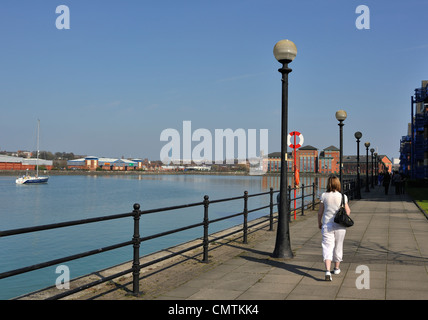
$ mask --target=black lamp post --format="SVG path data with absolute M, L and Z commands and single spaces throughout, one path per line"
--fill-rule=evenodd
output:
M 289 218 L 287 192 L 288 177 L 287 176 L 288 166 L 286 161 L 288 126 L 288 75 L 293 69 L 288 68 L 288 64 L 293 61 L 297 53 L 297 49 L 294 43 L 289 40 L 280 40 L 274 47 L 273 52 L 276 59 L 282 64 L 282 68 L 277 70 L 282 74 L 282 105 L 281 128 L 281 163 L 280 184 L 280 188 L 278 218 L 278 223 L 275 247 L 273 254 L 273 258 L 292 258 L 293 254 L 291 248 L 289 224 Z
M 374 171 L 375 185 L 377 185 L 378 177 L 378 154 L 376 151 L 374 154 Z
M 368 153 L 370 145 L 370 143 L 368 142 L 365 143 L 366 151 L 366 183 L 365 192 L 370 192 L 369 186 L 369 182 L 368 180 L 369 178 L 368 173 L 369 169 L 368 164 Z
M 357 190 L 356 197 L 357 199 L 361 199 L 361 188 L 360 175 L 360 171 L 359 152 L 359 148 L 360 140 L 362 136 L 362 133 L 360 132 L 355 132 L 355 134 L 354 135 L 357 140 Z
M 370 149 L 371 155 L 371 188 L 374 188 L 374 171 L 373 156 L 374 158 L 373 154 L 375 150 L 376 149 L 372 148 Z
M 342 168 L 343 148 L 343 126 L 344 126 L 343 122 L 346 118 L 347 117 L 347 113 L 343 110 L 338 110 L 335 115 L 337 120 L 339 121 L 340 135 L 340 153 L 339 166 L 340 164 L 339 173 L 339 177 L 342 188 L 343 188 L 342 177 Z

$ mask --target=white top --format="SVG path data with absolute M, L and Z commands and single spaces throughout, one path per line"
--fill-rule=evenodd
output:
M 320 200 L 322 204 L 323 202 L 324 208 L 324 210 L 322 220 L 322 224 L 331 226 L 335 225 L 336 226 L 341 226 L 334 222 L 334 218 L 336 213 L 340 206 L 341 205 L 342 195 L 340 192 L 334 191 L 336 192 L 326 192 L 321 195 Z M 344 199 L 345 203 L 348 203 L 348 199 L 346 195 L 344 195 Z

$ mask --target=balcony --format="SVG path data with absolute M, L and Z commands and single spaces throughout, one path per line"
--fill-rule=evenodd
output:
M 428 85 L 425 87 L 415 89 L 415 101 L 416 103 L 421 102 L 428 102 Z

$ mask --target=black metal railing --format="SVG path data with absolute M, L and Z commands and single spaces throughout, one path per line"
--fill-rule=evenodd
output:
M 208 262 L 208 252 L 210 243 L 237 233 L 242 232 L 243 243 L 247 243 L 248 239 L 248 217 L 251 213 L 269 208 L 269 214 L 267 219 L 260 219 L 251 225 L 252 227 L 269 222 L 269 230 L 272 231 L 274 222 L 274 206 L 278 204 L 273 201 L 274 193 L 280 192 L 270 187 L 270 191 L 249 195 L 246 190 L 243 196 L 214 200 L 210 200 L 208 195 L 204 196 L 203 201 L 194 203 L 153 209 L 141 211 L 138 203 L 134 204 L 132 212 L 72 221 L 16 229 L 0 231 L 0 237 L 16 236 L 28 233 L 39 232 L 46 230 L 93 223 L 110 220 L 128 218 L 133 217 L 133 235 L 131 240 L 65 257 L 21 268 L 0 273 L 0 279 L 6 278 L 55 265 L 132 245 L 133 247 L 133 256 L 131 268 L 78 287 L 73 289 L 69 289 L 48 299 L 59 299 L 125 275 L 132 273 L 133 279 L 133 294 L 138 296 L 139 290 L 140 270 L 151 265 L 195 249 L 201 247 L 203 248 L 202 257 L 202 262 Z M 203 226 L 203 235 L 200 243 L 170 254 L 161 258 L 142 264 L 140 264 L 140 244 L 146 241 L 190 229 Z M 203 206 L 203 220 L 194 224 L 144 237 L 140 237 L 140 217 L 144 215 L 192 207 Z M 242 215 L 243 219 L 242 228 L 217 237 L 214 239 L 209 239 L 209 226 L 214 223 L 227 219 L 231 219 Z M 239 212 L 211 220 L 209 218 L 209 209 L 211 205 L 218 203 L 238 200 L 243 200 L 243 210 Z M 300 207 L 303 215 L 305 206 L 315 206 L 316 183 L 309 186 L 302 186 L 301 203 Z M 250 209 L 248 207 L 248 198 L 264 196 L 262 195 L 269 195 L 269 204 L 263 206 Z M 310 187 L 312 188 L 312 193 L 306 194 L 303 190 Z M 310 196 L 312 200 L 310 204 L 305 202 L 305 198 Z M 289 188 L 289 192 L 294 189 Z
M 288 205 L 289 219 L 291 222 L 291 217 L 292 215 L 296 216 L 296 211 L 300 211 L 300 215 L 304 215 L 305 210 L 307 210 L 310 206 L 314 211 L 315 206 L 318 202 L 316 199 L 316 192 L 317 188 L 315 182 L 310 185 L 303 184 L 298 188 L 292 188 L 289 185 L 287 189 L 288 195 Z M 357 183 L 356 179 L 344 179 L 342 185 L 343 194 L 347 195 L 348 199 L 351 200 L 355 199 L 357 194 Z M 299 199 L 301 205 L 294 208 L 292 208 L 291 204 Z M 300 189 L 300 194 L 297 193 L 295 197 L 292 197 L 292 191 Z M 312 193 L 306 193 L 305 191 L 306 187 L 312 189 Z M 279 203 L 279 192 L 277 198 L 277 203 Z M 304 199 L 310 197 L 310 201 Z
M 315 182 L 310 185 L 306 185 L 302 184 L 299 188 L 292 188 L 289 185 L 287 189 L 288 197 L 288 205 L 289 219 L 291 222 L 291 217 L 293 214 L 296 218 L 296 212 L 300 210 L 300 214 L 304 216 L 305 208 L 313 207 L 312 208 L 313 211 L 317 202 L 316 199 L 316 186 Z M 312 189 L 312 193 L 306 193 L 304 189 L 310 188 Z M 298 191 L 300 192 L 295 194 L 297 195 L 292 197 L 292 191 Z M 280 194 L 278 192 L 277 199 L 277 203 L 279 203 L 279 198 Z M 292 208 L 291 204 L 295 202 L 296 206 Z M 304 199 L 310 197 L 310 201 Z M 299 207 L 297 203 L 298 199 L 300 203 Z

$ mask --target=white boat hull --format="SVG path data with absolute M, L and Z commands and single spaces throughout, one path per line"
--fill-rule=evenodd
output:
M 16 179 L 16 184 L 36 184 L 47 183 L 49 178 L 50 177 L 38 177 L 24 176 L 26 177 L 21 177 Z

